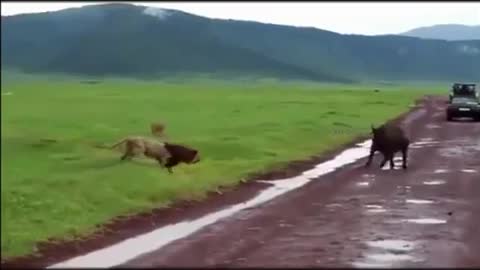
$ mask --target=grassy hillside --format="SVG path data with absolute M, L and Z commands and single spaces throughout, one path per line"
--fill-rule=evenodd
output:
M 226 42 L 270 56 L 275 59 L 314 70 L 321 70 L 334 74 L 359 80 L 460 80 L 470 80 L 480 78 L 480 39 L 475 41 L 450 42 L 439 40 L 424 40 L 416 38 L 390 35 L 380 36 L 343 35 L 311 28 L 300 28 L 262 24 L 251 22 L 227 21 L 218 20 L 210 26 L 212 31 Z
M 271 82 L 255 83 L 238 83 L 202 80 L 180 84 L 160 82 L 144 82 L 129 80 L 109 80 L 96 84 L 86 84 L 72 78 L 61 80 L 39 80 L 31 76 L 29 80 L 19 77 L 19 81 L 12 80 L 1 89 L 12 94 L 2 96 L 1 141 L 2 145 L 1 176 L 1 248 L 2 258 L 32 252 L 36 242 L 53 236 L 68 237 L 76 233 L 86 233 L 99 224 L 115 216 L 169 204 L 181 198 L 202 198 L 206 191 L 215 189 L 218 185 L 235 185 L 245 174 L 261 171 L 290 160 L 304 158 L 334 147 L 368 131 L 371 123 L 378 124 L 404 111 L 414 98 L 425 92 L 411 87 L 380 87 L 385 91 L 374 93 L 371 86 L 304 84 Z M 138 159 L 132 162 L 119 162 L 120 152 L 94 148 L 96 144 L 112 143 L 129 134 L 148 135 L 150 121 L 164 121 L 167 125 L 167 135 L 175 141 L 191 145 L 201 150 L 202 162 L 192 166 L 180 165 L 172 176 L 150 160 Z
M 229 45 L 222 42 L 205 30 L 209 22 L 209 19 L 174 11 L 165 19 L 145 14 L 143 8 L 131 5 L 119 4 L 112 4 L 48 13 L 2 17 L 2 64 L 6 67 L 15 67 L 32 72 L 64 72 L 72 74 L 101 75 L 159 76 L 181 72 L 224 73 L 247 73 L 259 75 L 273 75 L 279 77 L 299 78 L 315 80 L 343 80 L 338 78 L 326 76 L 312 70 L 289 65 L 250 50 Z
M 214 20 L 177 11 L 148 8 L 124 4 L 108 4 L 66 10 L 55 12 L 2 17 L 2 67 L 17 68 L 27 71 L 44 72 L 61 72 L 86 75 L 112 75 L 138 77 L 153 77 L 168 76 L 178 73 L 203 73 L 268 76 L 337 82 L 347 82 L 353 80 L 472 80 L 480 78 L 480 40 L 453 42 L 438 40 L 429 40 L 400 36 L 373 36 L 343 35 L 318 29 L 275 25 L 231 20 Z

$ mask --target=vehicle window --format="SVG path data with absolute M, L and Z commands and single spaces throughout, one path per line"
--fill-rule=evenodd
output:
M 453 87 L 453 91 L 455 95 L 466 95 L 470 96 L 471 95 L 475 95 L 475 87 L 472 85 L 463 85 L 461 86 L 455 86 Z

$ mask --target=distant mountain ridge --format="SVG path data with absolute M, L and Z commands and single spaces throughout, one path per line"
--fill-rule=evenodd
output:
M 245 21 L 211 19 L 179 11 L 125 4 L 104 4 L 44 13 L 9 16 L 2 16 L 2 67 L 12 67 L 31 72 L 64 72 L 74 74 L 136 76 L 158 76 L 164 74 L 192 73 L 243 74 L 337 82 L 351 82 L 357 80 L 475 80 L 480 78 L 480 40 L 461 41 L 426 40 L 410 37 L 393 35 L 377 36 L 345 35 L 313 28 L 287 26 Z
M 435 25 L 426 27 L 422 27 L 416 28 L 401 34 L 401 35 L 422 38 L 436 39 L 451 40 L 449 41 L 458 40 L 480 40 L 480 25 L 468 26 L 470 25 L 452 24 L 443 24 L 441 25 Z

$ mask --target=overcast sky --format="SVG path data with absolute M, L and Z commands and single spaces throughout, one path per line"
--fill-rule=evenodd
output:
M 214 18 L 249 20 L 270 23 L 299 26 L 309 26 L 347 34 L 359 34 L 370 35 L 400 33 L 418 27 L 439 24 L 455 24 L 480 25 L 480 2 L 332 2 L 185 2 L 134 2 L 134 4 L 180 10 L 199 15 Z M 1 15 L 8 15 L 60 10 L 65 8 L 104 3 L 99 2 L 7 2 L 1 1 Z

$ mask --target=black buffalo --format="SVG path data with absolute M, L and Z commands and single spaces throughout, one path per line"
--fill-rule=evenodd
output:
M 170 154 L 165 165 L 169 173 L 173 173 L 172 168 L 180 163 L 193 164 L 199 162 L 200 158 L 199 151 L 190 147 L 178 144 L 170 143 L 165 143 L 164 146 L 169 153 Z
M 380 165 L 381 169 L 387 161 L 390 161 L 390 169 L 394 169 L 394 163 L 393 159 L 395 154 L 401 151 L 403 156 L 403 169 L 407 169 L 407 154 L 410 141 L 406 136 L 403 130 L 399 127 L 395 125 L 391 124 L 386 124 L 376 128 L 372 126 L 372 135 L 373 135 L 369 158 L 365 166 L 369 167 L 372 161 L 375 152 L 378 151 L 382 154 L 384 158 Z

